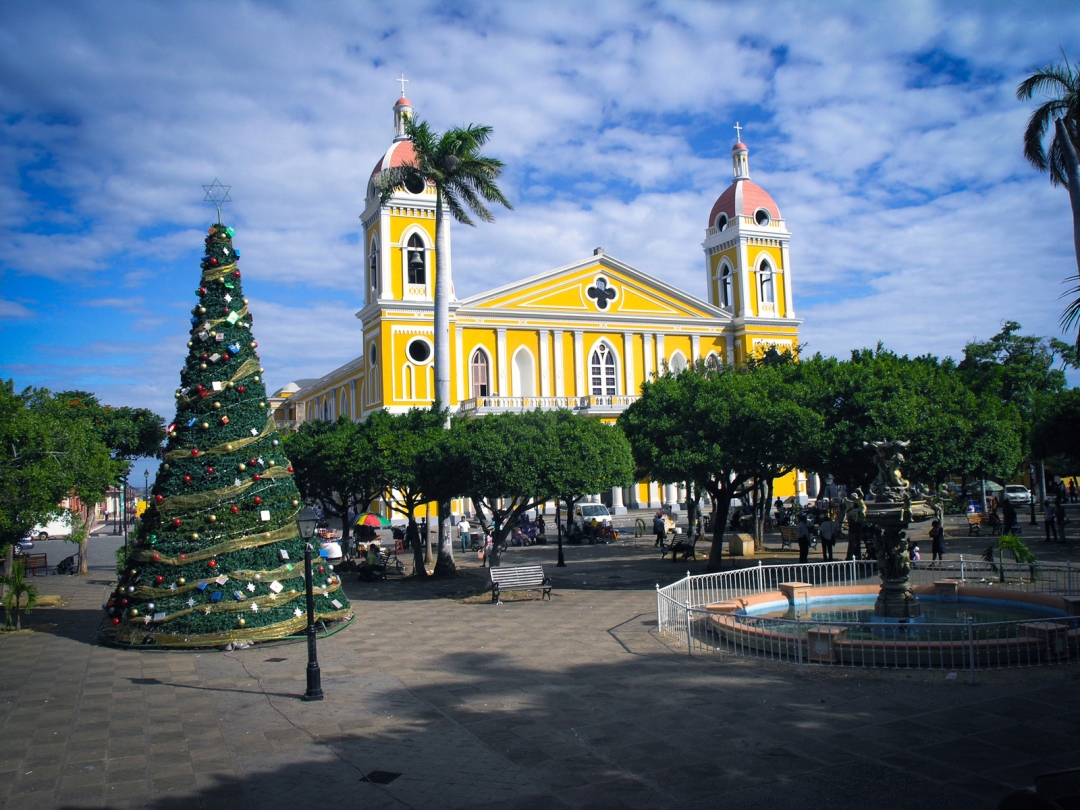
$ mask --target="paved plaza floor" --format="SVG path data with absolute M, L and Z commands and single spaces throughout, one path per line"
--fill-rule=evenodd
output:
M 508 550 L 503 563 L 542 562 L 556 580 L 552 601 L 523 600 L 494 605 L 467 600 L 486 580 L 473 553 L 459 558 L 463 574 L 450 581 L 363 583 L 344 577 L 357 617 L 350 626 L 318 644 L 326 700 L 304 704 L 306 646 L 298 642 L 227 652 L 126 651 L 97 646 L 94 637 L 108 580 L 107 538 L 94 538 L 100 548 L 91 576 L 38 578 L 41 591 L 65 596 L 64 607 L 35 610 L 28 620 L 43 631 L 0 637 L 0 808 L 296 808 L 300 807 L 437 808 L 991 808 L 1008 789 L 1033 784 L 1035 774 L 1080 765 L 1080 670 L 1076 666 L 979 673 L 974 685 L 941 672 L 881 672 L 768 665 L 715 654 L 687 656 L 684 646 L 657 636 L 654 587 L 681 577 L 687 565 L 660 561 L 651 544 L 567 548 L 568 567 L 557 570 L 552 546 Z

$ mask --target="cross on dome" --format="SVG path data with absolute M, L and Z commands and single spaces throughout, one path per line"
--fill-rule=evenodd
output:
M 405 85 L 409 80 L 405 78 L 403 72 L 400 77 L 397 81 L 401 84 L 401 97 L 405 97 Z
M 736 130 L 737 138 L 737 142 L 741 142 L 741 128 L 738 120 L 736 124 L 733 128 Z

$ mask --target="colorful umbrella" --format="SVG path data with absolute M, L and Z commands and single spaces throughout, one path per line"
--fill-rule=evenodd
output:
M 358 517 L 355 523 L 358 526 L 370 526 L 378 528 L 385 528 L 391 526 L 391 521 L 375 513 L 367 512 Z

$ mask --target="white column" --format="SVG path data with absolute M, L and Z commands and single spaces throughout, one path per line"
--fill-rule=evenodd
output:
M 357 387 L 356 380 L 352 379 L 349 383 L 350 389 L 349 394 L 351 403 L 350 408 L 351 419 L 355 422 L 360 421 L 359 404 L 356 392 L 357 392 Z
M 649 333 L 643 333 L 643 379 L 647 382 L 652 375 L 654 366 L 653 361 L 654 354 L 653 335 Z
M 587 396 L 588 392 L 585 385 L 586 373 L 584 365 L 583 332 L 579 330 L 575 330 L 573 334 L 574 338 L 575 389 L 575 396 Z
M 680 482 L 677 486 L 677 502 L 682 503 L 686 503 L 688 496 L 687 486 L 685 482 Z
M 748 254 L 746 242 L 740 238 L 738 253 L 738 259 L 739 263 L 738 274 L 740 288 L 739 297 L 738 317 L 745 317 L 752 316 L 752 310 L 750 306 L 750 301 L 755 292 L 750 283 L 750 274 L 748 264 Z
M 456 366 L 457 400 L 459 403 L 467 398 L 465 384 L 466 365 L 464 361 L 463 346 L 463 330 L 461 326 L 455 326 L 455 360 Z
M 628 491 L 629 495 L 628 504 L 630 508 L 636 509 L 643 508 L 639 496 L 639 484 L 635 481 L 630 487 Z
M 382 206 L 380 210 L 379 227 L 379 298 L 393 298 L 392 273 L 392 245 L 390 237 L 390 216 L 388 207 Z
M 660 508 L 662 505 L 662 497 L 661 488 L 659 482 L 652 481 L 650 480 L 648 484 L 649 502 L 649 508 Z
M 634 379 L 634 357 L 633 334 L 628 332 L 623 334 L 624 342 L 623 350 L 624 356 L 624 365 L 625 383 L 623 393 L 630 396 L 637 395 L 638 389 Z
M 781 260 L 783 272 L 783 290 L 785 305 L 785 318 L 796 318 L 792 294 L 790 263 L 788 246 L 787 242 L 781 242 Z
M 506 341 L 506 328 L 497 328 L 497 367 L 498 395 L 504 397 L 509 395 L 508 390 L 507 376 Z
M 818 474 L 814 473 L 809 473 L 807 476 L 807 493 L 809 500 L 815 500 L 819 493 L 820 481 Z
M 726 363 L 732 367 L 735 363 L 735 339 L 733 335 L 726 335 L 724 336 L 726 347 Z
M 539 393 L 540 397 L 547 397 L 551 396 L 550 383 L 550 359 L 549 330 L 539 330 L 539 337 L 540 388 Z
M 664 334 L 658 334 L 655 336 L 656 352 L 656 368 L 658 374 L 662 374 L 665 370 L 666 356 L 664 346 Z
M 555 397 L 562 397 L 566 396 L 565 391 L 564 368 L 564 348 L 563 333 L 561 329 L 553 331 L 554 351 Z
M 612 510 L 613 514 L 618 515 L 627 514 L 627 509 L 623 502 L 623 491 L 621 487 L 614 487 L 612 490 Z
M 692 353 L 691 361 L 695 362 L 700 359 L 700 335 L 691 335 L 691 355 Z
M 665 505 L 670 505 L 673 511 L 677 511 L 678 507 L 677 490 L 676 485 L 664 483 L 663 488 L 663 501 Z

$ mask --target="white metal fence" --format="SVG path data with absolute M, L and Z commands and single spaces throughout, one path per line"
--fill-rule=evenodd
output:
M 711 613 L 705 605 L 750 595 L 778 590 L 780 582 L 803 582 L 817 587 L 878 584 L 879 580 L 874 560 L 850 560 L 834 562 L 750 567 L 711 574 L 690 575 L 666 587 L 657 587 L 657 616 L 659 632 L 685 642 L 689 655 L 697 651 L 724 652 L 802 665 L 811 664 L 862 667 L 875 666 L 961 670 L 1080 662 L 1080 616 L 995 622 L 930 623 L 902 625 L 837 621 L 810 621 L 797 614 L 795 619 Z M 1067 563 L 1033 566 L 965 560 L 915 564 L 910 576 L 913 585 L 932 585 L 936 580 L 959 579 L 968 584 L 1063 596 L 1080 595 L 1080 568 Z

